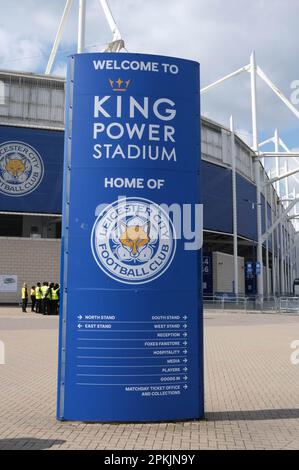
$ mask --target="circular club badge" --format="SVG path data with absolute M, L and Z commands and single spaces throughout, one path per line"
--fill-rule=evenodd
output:
M 22 142 L 14 141 L 16 142 L 6 142 L 0 145 L 0 192 L 9 196 L 22 196 L 30 193 L 38 187 L 42 180 L 44 173 L 44 167 L 42 159 L 38 152 L 31 146 Z
M 168 215 L 163 209 L 153 202 L 142 198 L 125 198 L 114 202 L 106 207 L 99 215 L 93 227 L 91 238 L 91 243 L 93 255 L 99 267 L 109 276 L 117 281 L 128 284 L 140 284 L 150 282 L 162 275 L 169 267 L 173 259 L 176 249 L 176 239 L 174 227 Z

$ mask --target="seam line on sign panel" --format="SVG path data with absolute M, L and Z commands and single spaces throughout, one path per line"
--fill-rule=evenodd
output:
M 111 339 L 103 338 L 78 338 L 78 341 L 163 341 L 163 339 L 157 338 L 141 338 L 137 339 L 119 338 L 109 338 Z M 173 341 L 182 341 L 186 340 L 184 338 L 176 339 L 174 337 Z M 171 340 L 172 339 L 168 340 L 171 341 Z
M 133 368 L 156 367 L 186 367 L 186 366 L 182 364 L 178 365 L 180 364 L 172 365 L 174 364 L 153 365 L 128 365 L 124 366 L 120 365 L 111 365 L 107 366 L 103 365 L 85 365 L 79 364 L 81 365 L 77 365 L 77 367 L 84 368 L 129 368 Z
M 98 333 L 104 331 L 106 332 L 104 333 L 113 332 L 147 332 L 151 333 L 156 332 L 160 329 L 146 330 L 115 330 L 111 329 L 111 330 L 100 329 L 90 330 L 86 330 L 82 331 L 81 329 L 78 330 L 82 332 L 80 333 Z M 172 332 L 186 332 L 187 330 L 187 328 L 183 330 L 170 329 L 165 331 Z
M 70 63 L 71 70 L 70 73 L 70 80 L 68 118 L 68 136 L 66 136 L 67 141 L 66 145 L 67 153 L 65 165 L 66 171 L 66 190 L 64 195 L 66 204 L 65 210 L 64 235 L 64 247 L 63 260 L 64 264 L 63 281 L 63 301 L 62 324 L 62 338 L 61 345 L 62 349 L 61 354 L 60 375 L 61 373 L 60 382 L 60 401 L 59 405 L 60 407 L 59 414 L 60 418 L 64 418 L 65 390 L 65 380 L 66 358 L 66 340 L 67 318 L 67 289 L 68 285 L 67 283 L 68 261 L 68 247 L 70 207 L 69 201 L 70 197 L 70 177 L 71 155 L 71 144 L 73 109 L 74 76 L 74 57 L 72 56 Z
M 118 321 L 110 320 L 112 321 L 106 320 L 80 320 L 80 323 L 104 323 L 108 324 L 120 323 L 126 323 L 124 324 L 130 323 L 134 323 L 138 324 L 143 323 L 150 323 L 159 324 L 172 323 L 175 324 L 182 323 L 186 324 L 186 321 L 184 320 L 170 320 L 160 321 L 160 323 L 159 322 L 159 321 L 152 320 L 150 321 Z
M 114 384 L 106 383 L 108 384 L 90 383 L 76 383 L 76 385 L 87 386 L 129 386 L 133 387 L 138 386 L 145 386 L 154 385 L 167 386 L 186 385 L 188 388 L 188 384 L 186 382 L 182 382 L 164 383 L 159 382 L 157 383 L 140 383 L 134 384 L 130 383 L 118 384 Z
M 161 359 L 160 357 L 156 356 L 137 357 L 133 356 L 128 357 L 120 356 L 122 357 L 117 357 L 99 356 L 77 356 L 77 358 L 82 359 L 98 359 L 96 358 L 103 359 Z M 173 358 L 178 359 L 186 359 L 186 356 L 173 356 Z
M 186 347 L 184 346 L 176 346 L 172 348 L 170 347 L 158 347 L 160 348 L 155 347 L 151 347 L 133 348 L 135 347 L 129 348 L 117 348 L 99 347 L 77 347 L 77 349 L 82 350 L 160 350 L 165 350 L 174 349 L 172 350 L 186 349 Z
M 85 377 L 152 377 L 156 376 L 160 377 L 163 376 L 167 377 L 168 376 L 183 376 L 185 375 L 184 371 L 183 373 L 174 373 L 148 374 L 76 374 L 76 376 Z

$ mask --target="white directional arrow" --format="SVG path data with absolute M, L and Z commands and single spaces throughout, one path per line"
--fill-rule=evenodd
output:
M 183 387 L 185 390 L 188 388 L 188 385 L 185 384 Z
M 82 326 L 81 324 L 78 324 L 78 327 L 79 329 L 83 327 Z
M 184 345 L 186 346 L 188 344 L 187 341 L 184 341 L 183 344 Z
M 183 362 L 186 363 L 188 362 L 188 359 L 184 358 L 186 359 L 183 359 Z
M 187 354 L 188 351 L 185 349 L 184 351 L 183 349 L 183 354 Z
M 189 378 L 186 376 L 184 376 L 183 379 L 186 380 Z
M 185 324 L 184 323 L 183 328 L 187 328 L 187 324 Z
M 185 332 L 184 334 L 183 332 L 183 336 L 186 337 L 189 335 Z
M 187 369 L 189 368 L 185 367 L 182 369 L 186 372 L 189 370 Z
M 82 320 L 83 317 L 81 316 L 83 315 L 79 315 L 77 318 L 80 320 Z
M 188 318 L 185 314 L 183 317 L 184 321 L 185 320 Z

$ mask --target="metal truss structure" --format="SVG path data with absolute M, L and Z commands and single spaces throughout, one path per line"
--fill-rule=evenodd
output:
M 119 52 L 125 48 L 125 45 L 117 25 L 106 0 L 99 0 L 99 4 L 102 9 L 111 31 L 113 35 L 112 40 L 106 47 L 105 51 L 110 52 Z M 73 0 L 66 0 L 64 10 L 59 25 L 48 62 L 45 73 L 47 75 L 51 74 L 52 69 L 62 37 L 70 11 L 73 4 Z M 84 52 L 85 46 L 86 15 L 86 0 L 79 0 L 78 25 L 77 53 L 81 53 Z

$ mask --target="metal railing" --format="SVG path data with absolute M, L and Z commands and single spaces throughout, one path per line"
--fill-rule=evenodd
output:
M 299 314 L 299 297 L 291 296 L 272 296 L 264 297 L 262 305 L 257 296 L 235 296 L 231 294 L 217 294 L 213 295 L 203 295 L 203 304 L 205 309 L 211 309 L 223 311 L 241 311 L 245 313 L 269 313 L 292 314 Z
M 286 313 L 299 314 L 299 297 L 282 297 L 280 298 L 279 309 L 280 313 Z
M 243 296 L 219 295 L 215 294 L 210 296 L 203 296 L 203 304 L 206 309 L 229 310 L 240 310 L 247 311 L 247 297 Z

